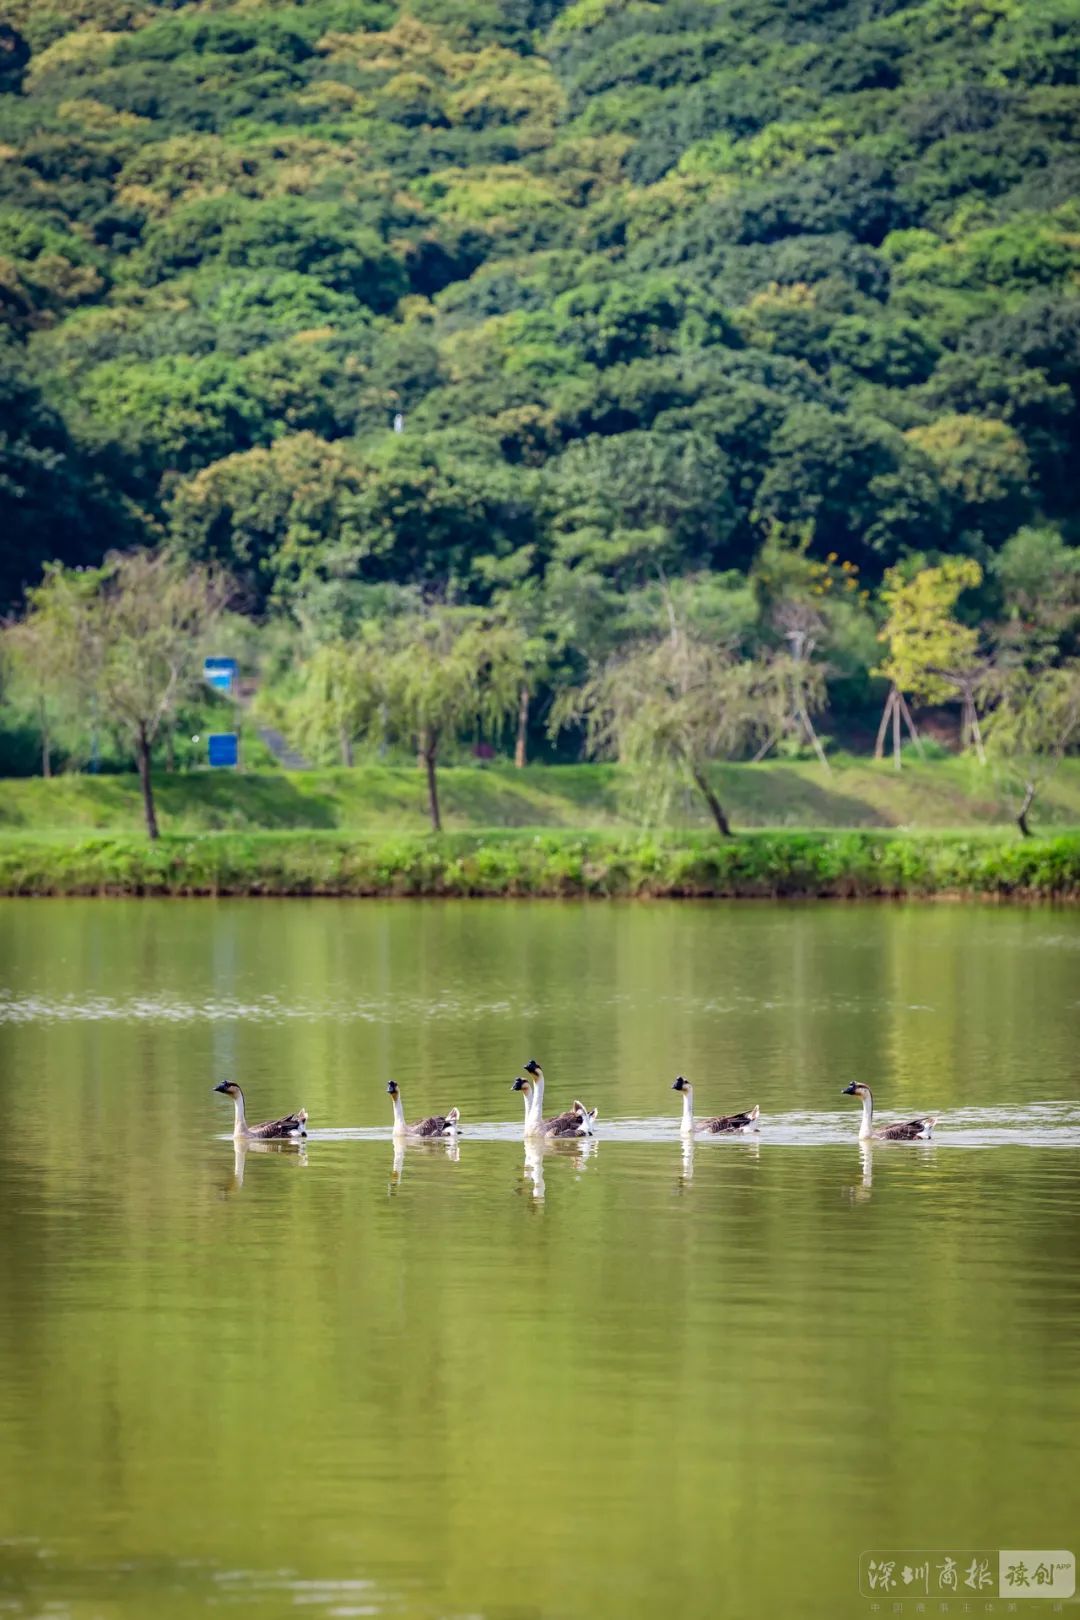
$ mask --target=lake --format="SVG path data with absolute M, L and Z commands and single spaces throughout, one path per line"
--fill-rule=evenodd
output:
M 872 1613 L 866 1582 L 894 1555 L 917 1590 L 922 1565 L 980 1572 L 973 1550 L 1077 1549 L 1080 1494 L 1080 911 L 957 905 L 0 901 L 0 1103 L 7 1128 L 0 1164 L 0 1615 L 172 1620 L 200 1613 L 342 1617 L 844 1616 Z M 580 1096 L 600 1110 L 596 1139 L 525 1153 L 513 1080 L 530 1055 L 544 1063 L 551 1111 Z M 307 1107 L 312 1134 L 302 1152 L 233 1151 L 231 1106 L 210 1087 L 227 1076 L 244 1086 L 253 1119 Z M 762 1108 L 760 1135 L 682 1146 L 672 1079 L 681 1071 L 695 1082 L 699 1113 Z M 859 1148 L 850 1079 L 874 1085 L 881 1120 L 940 1112 L 934 1143 Z M 394 1077 L 410 1117 L 460 1106 L 462 1140 L 393 1150 L 386 1082 Z

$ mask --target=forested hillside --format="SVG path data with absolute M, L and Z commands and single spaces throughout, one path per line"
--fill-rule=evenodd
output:
M 792 640 L 778 601 L 822 599 L 814 638 L 832 709 L 872 704 L 882 577 L 961 553 L 975 560 L 958 612 L 990 648 L 1019 624 L 1040 668 L 1074 654 L 1080 599 L 1074 470 L 1080 450 L 1080 3 L 1076 0 L 449 0 L 324 0 L 280 6 L 261 0 L 16 0 L 0 33 L 0 293 L 5 319 L 0 365 L 0 602 L 11 612 L 49 560 L 92 565 L 113 548 L 161 547 L 229 572 L 235 608 L 263 624 L 259 655 L 284 693 L 278 719 L 318 758 L 352 755 L 336 651 L 310 677 L 310 655 L 423 598 L 495 609 L 533 637 L 525 658 L 534 695 L 580 680 L 629 637 L 655 635 L 665 622 L 661 588 L 731 653 L 770 658 Z M 923 649 L 921 700 L 934 701 L 933 650 Z M 90 749 L 86 705 L 70 758 Z M 964 646 L 965 670 L 979 664 L 973 630 Z
M 870 577 L 911 550 L 989 552 L 1025 522 L 1072 520 L 1080 379 L 1079 8 L 1073 0 L 577 0 L 444 0 L 156 5 L 150 0 L 17 0 L 2 39 L 0 289 L 4 311 L 2 596 L 11 603 L 46 558 L 95 561 L 109 544 L 173 538 L 193 554 L 226 560 L 260 607 L 328 577 L 437 583 L 481 599 L 498 576 L 581 569 L 624 583 L 652 570 L 747 568 L 770 520 L 813 527 L 813 548 L 854 561 Z

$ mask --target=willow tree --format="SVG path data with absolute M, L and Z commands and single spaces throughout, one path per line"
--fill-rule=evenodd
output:
M 56 733 L 66 717 L 67 690 L 56 662 L 52 640 L 42 623 L 31 618 L 5 626 L 2 639 L 4 698 L 16 712 L 24 714 L 36 727 L 39 738 L 42 777 L 48 779 L 52 776 L 53 745 Z
M 470 609 L 436 605 L 393 621 L 389 627 L 387 654 L 381 670 L 382 714 L 388 735 L 415 748 L 419 762 L 426 775 L 429 814 L 433 832 L 442 831 L 437 770 L 444 749 L 470 727 L 498 732 L 516 711 L 528 664 L 521 637 L 511 626 L 493 621 Z
M 594 758 L 614 758 L 624 765 L 640 785 L 643 803 L 660 815 L 678 786 L 689 783 L 699 792 L 721 834 L 731 836 L 730 820 L 709 779 L 708 768 L 713 761 L 741 756 L 750 747 L 773 734 L 790 701 L 791 671 L 782 657 L 766 663 L 738 658 L 730 651 L 675 625 L 664 638 L 636 642 L 600 664 L 581 687 L 560 697 L 552 710 L 552 732 L 574 722 L 584 725 L 586 751 Z
M 290 706 L 289 727 L 313 757 L 326 757 L 337 751 L 342 765 L 351 766 L 354 761 L 354 742 L 362 737 L 371 740 L 380 729 L 386 702 L 384 671 L 386 652 L 384 641 L 371 626 L 356 640 L 341 638 L 319 644 L 303 663 L 299 694 Z
M 905 578 L 901 570 L 893 567 L 885 572 L 881 595 L 888 614 L 878 638 L 889 649 L 875 672 L 891 682 L 875 745 L 875 758 L 882 759 L 886 735 L 891 722 L 895 768 L 901 767 L 901 723 L 905 723 L 914 743 L 920 743 L 908 702 L 928 704 L 950 701 L 959 691 L 963 704 L 963 730 L 982 746 L 974 695 L 979 668 L 976 655 L 978 631 L 959 622 L 953 613 L 961 593 L 982 583 L 982 568 L 973 558 L 952 558 Z
M 166 552 L 135 551 L 111 554 L 99 569 L 80 571 L 50 568 L 43 583 L 29 594 L 24 631 L 46 649 L 55 681 L 70 708 L 90 722 L 94 717 L 132 749 L 140 781 L 147 832 L 152 840 L 159 836 L 152 781 L 151 756 L 155 739 L 183 702 L 197 691 L 201 683 L 203 654 L 226 603 L 230 588 L 223 574 L 204 566 L 181 563 Z
M 998 669 L 991 678 L 998 701 L 988 721 L 988 745 L 991 757 L 1003 774 L 1007 788 L 1019 801 L 1014 815 L 1021 834 L 1030 837 L 1029 815 L 1038 792 L 1045 786 L 1065 755 L 1080 750 L 1080 660 L 1070 660 L 1050 669 L 1012 668 Z

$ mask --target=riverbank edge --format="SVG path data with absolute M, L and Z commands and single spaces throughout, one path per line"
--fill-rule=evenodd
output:
M 980 897 L 1007 900 L 1080 900 L 1080 831 L 1024 840 L 1015 832 L 875 831 L 753 831 L 726 841 L 717 835 L 531 831 L 366 837 L 322 832 L 230 832 L 164 836 L 155 843 L 130 833 L 70 837 L 10 833 L 0 837 L 0 896 L 89 897 L 622 898 L 831 898 Z

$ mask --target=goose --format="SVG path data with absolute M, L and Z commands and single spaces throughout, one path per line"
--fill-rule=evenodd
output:
M 683 1134 L 691 1136 L 696 1131 L 708 1134 L 739 1134 L 757 1130 L 760 1111 L 757 1104 L 748 1112 L 696 1121 L 693 1117 L 693 1086 L 680 1074 L 673 1083 L 672 1089 L 682 1093 L 683 1103 L 681 1130 Z
M 524 1066 L 524 1074 L 514 1080 L 512 1090 L 526 1091 L 526 1108 L 524 1134 L 563 1137 L 589 1134 L 589 1112 L 577 1102 L 571 1110 L 545 1120 L 542 1116 L 545 1081 L 542 1069 L 535 1059 L 530 1059 Z
M 859 1132 L 859 1141 L 876 1140 L 899 1141 L 929 1140 L 939 1116 L 926 1116 L 877 1128 L 873 1128 L 873 1095 L 870 1087 L 862 1083 L 853 1082 L 843 1089 L 842 1094 L 859 1096 L 862 1100 L 863 1109 Z
M 306 1137 L 307 1111 L 302 1109 L 293 1114 L 254 1126 L 249 1125 L 246 1120 L 244 1095 L 239 1085 L 230 1081 L 224 1081 L 213 1088 L 214 1092 L 225 1094 L 232 1098 L 235 1110 L 234 1139 L 247 1141 L 279 1139 L 297 1139 Z
M 598 1108 L 589 1109 L 586 1105 L 579 1100 L 575 1100 L 572 1105 L 572 1110 L 578 1113 L 581 1117 L 584 1128 L 583 1134 L 592 1135 L 594 1127 L 598 1117 Z
M 460 1120 L 460 1109 L 453 1107 L 446 1116 L 431 1116 L 412 1125 L 406 1124 L 401 1094 L 396 1082 L 390 1081 L 386 1089 L 393 1101 L 394 1118 L 393 1135 L 428 1139 L 442 1137 L 455 1137 Z

